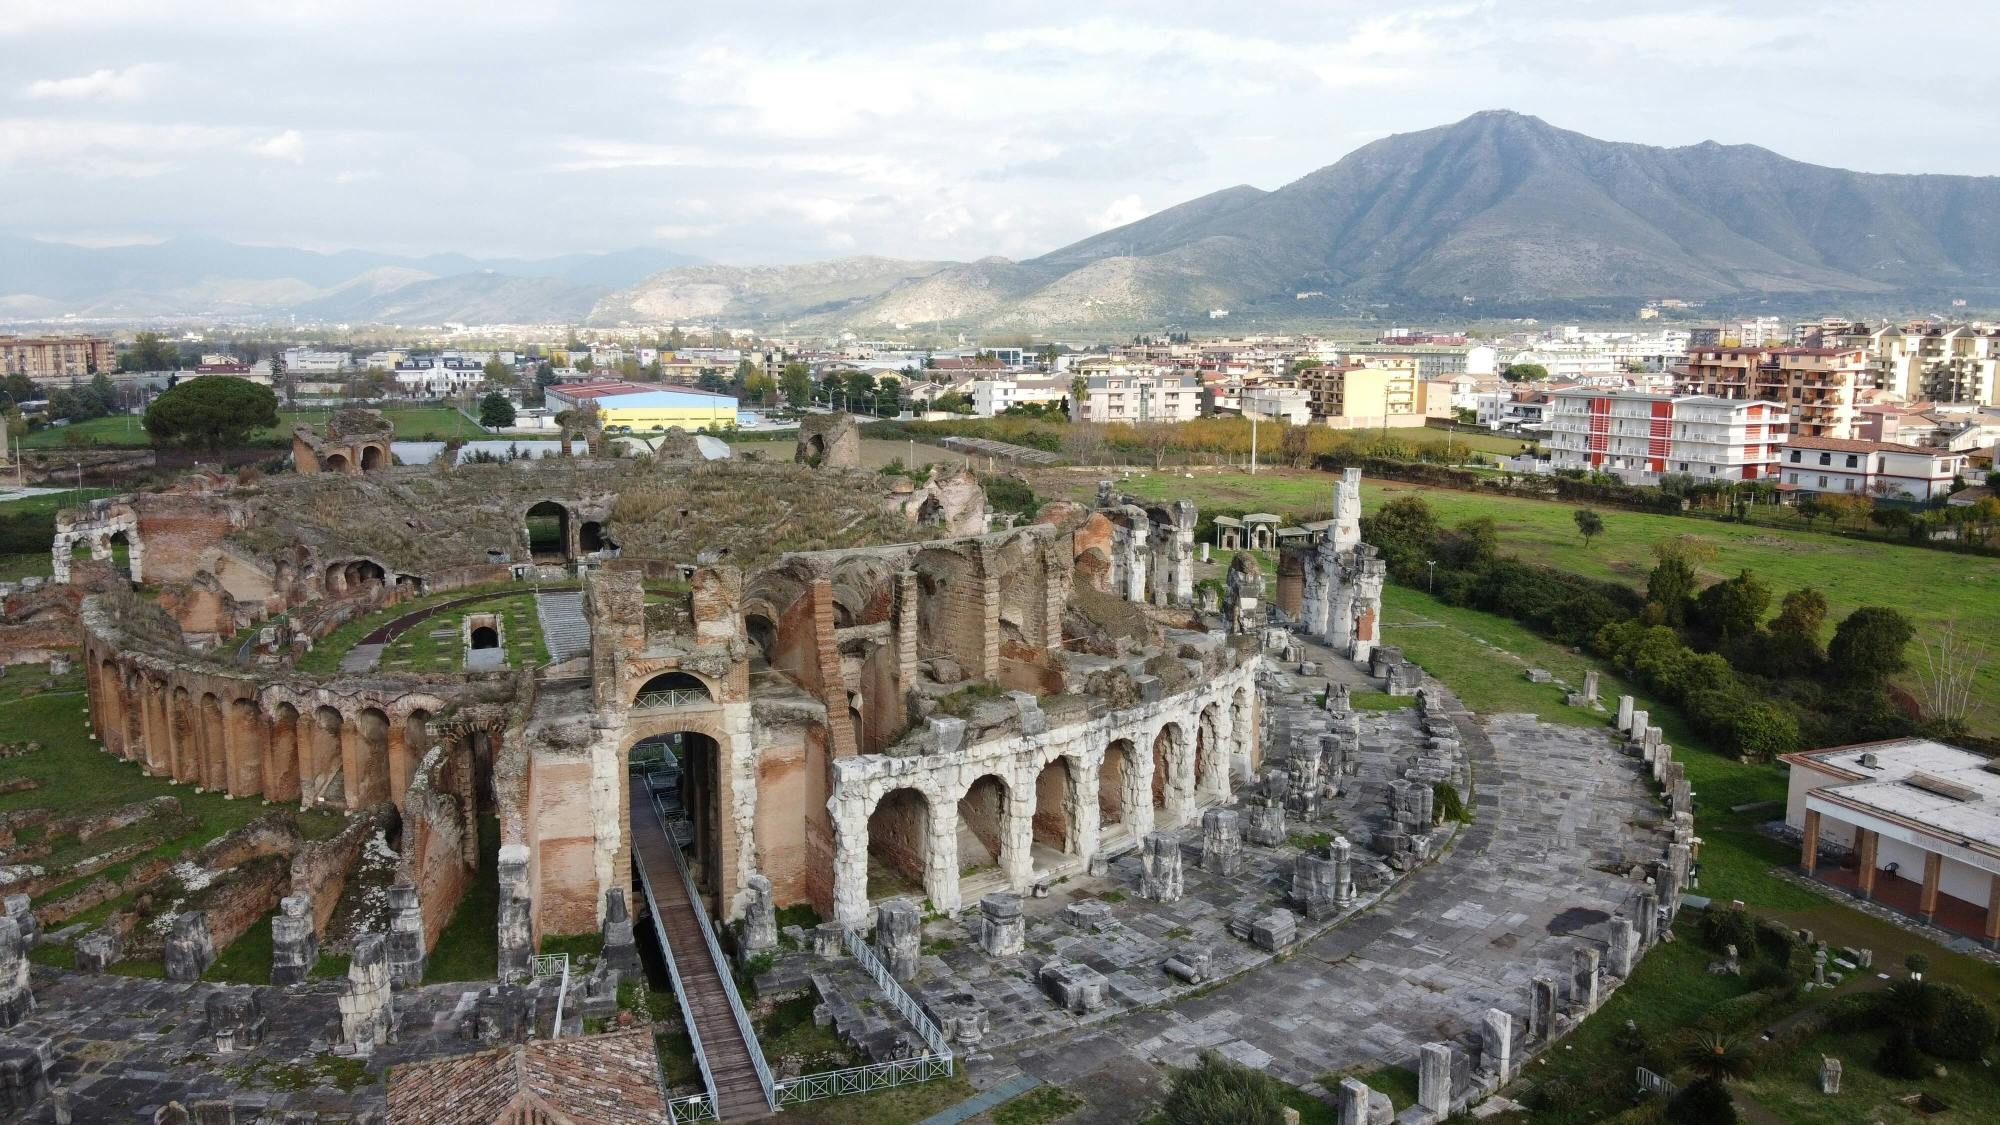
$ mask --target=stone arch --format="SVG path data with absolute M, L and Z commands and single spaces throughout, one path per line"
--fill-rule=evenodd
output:
M 228 773 L 225 724 L 219 700 L 213 693 L 203 693 L 198 705 L 200 729 L 196 744 L 200 751 L 199 784 L 205 788 L 220 791 L 227 789 Z
M 633 707 L 649 706 L 644 701 L 647 696 L 670 692 L 698 692 L 702 702 L 713 702 L 716 695 L 711 684 L 701 676 L 681 669 L 670 669 L 655 674 L 643 682 L 634 696 Z M 659 706 L 683 706 L 689 704 L 658 702 L 650 705 Z
M 359 451 L 360 459 L 360 467 L 363 472 L 374 471 L 388 467 L 389 458 L 385 449 L 381 445 L 371 443 L 361 446 Z
M 124 754 L 127 758 L 144 761 L 145 747 L 144 724 L 145 695 L 143 679 L 136 670 L 127 670 L 124 675 L 121 703 L 123 711 L 123 740 Z
M 930 799 L 919 789 L 905 787 L 888 791 L 876 802 L 867 819 L 867 899 L 874 900 L 930 891 L 931 828 L 932 812 Z
M 314 710 L 310 728 L 309 748 L 306 766 L 302 770 L 303 801 L 309 805 L 323 804 L 331 795 L 344 802 L 345 773 L 342 758 L 342 736 L 343 718 L 339 710 L 323 704 Z
M 1066 854 L 1075 854 L 1080 848 L 1077 803 L 1091 799 L 1090 795 L 1080 792 L 1081 769 L 1066 755 L 1058 755 L 1041 768 L 1035 779 L 1031 834 L 1032 846 Z
M 1153 740 L 1152 755 L 1153 772 L 1151 782 L 1153 807 L 1161 812 L 1169 823 L 1178 823 L 1185 819 L 1191 802 L 1193 789 L 1192 760 L 1185 731 L 1178 722 L 1169 722 L 1162 725 Z
M 365 808 L 391 799 L 390 772 L 389 721 L 384 711 L 374 706 L 362 710 L 355 718 L 355 753 L 350 808 Z
M 616 549 L 617 545 L 607 536 L 602 521 L 590 520 L 580 523 L 578 531 L 578 546 L 582 553 L 590 554 Z
M 346 473 L 351 471 L 351 464 L 347 456 L 343 453 L 335 452 L 327 455 L 321 462 L 321 471 L 331 473 Z
M 263 793 L 266 731 L 262 717 L 254 701 L 239 697 L 229 704 L 228 723 L 228 743 L 229 775 L 227 779 L 228 791 L 234 796 L 249 796 Z
M 1099 792 L 1100 824 L 1108 830 L 1114 826 L 1130 829 L 1135 811 L 1132 798 L 1142 783 L 1143 772 L 1136 748 L 1130 740 L 1121 738 L 1111 742 L 1105 751 L 1099 770 Z
M 895 607 L 896 579 L 900 568 L 894 560 L 872 555 L 861 555 L 844 559 L 834 566 L 830 579 L 837 628 L 878 623 L 889 619 Z
M 105 539 L 105 544 L 115 572 L 127 580 L 136 580 L 138 571 L 136 550 L 133 533 L 122 528 L 115 531 Z
M 777 640 L 777 629 L 771 617 L 761 612 L 746 612 L 743 617 L 744 633 L 754 647 L 752 661 L 761 661 L 766 667 L 770 667 L 772 652 Z
M 678 768 L 658 771 L 665 782 L 669 817 L 674 816 L 674 804 L 691 829 L 687 860 L 697 887 L 713 911 L 725 914 L 723 898 L 729 851 L 736 843 L 728 834 L 733 819 L 726 805 L 727 781 L 721 741 L 701 723 L 673 723 L 632 742 L 627 751 L 628 762 L 643 747 L 660 747 L 671 755 Z M 631 788 L 650 784 L 650 779 L 629 773 L 628 801 L 652 800 L 652 793 Z
M 499 635 L 496 627 L 489 625 L 479 625 L 472 628 L 470 632 L 470 647 L 475 650 L 499 648 Z
M 198 782 L 200 761 L 197 751 L 197 719 L 193 700 L 185 686 L 176 686 L 171 691 L 168 715 L 171 752 L 171 772 L 175 780 L 192 783 Z
M 1230 762 L 1221 724 L 1220 707 L 1213 701 L 1202 708 L 1197 719 L 1193 768 L 1194 782 L 1198 796 L 1205 799 L 1226 800 L 1229 794 Z
M 530 505 L 523 513 L 521 519 L 522 530 L 531 558 L 568 561 L 573 555 L 571 528 L 572 516 L 567 506 L 555 500 L 543 500 Z
M 301 764 L 308 749 L 301 738 L 299 710 L 289 703 L 279 703 L 270 713 L 270 759 L 264 782 L 264 795 L 270 800 L 293 800 L 299 797 Z
M 813 434 L 804 439 L 802 446 L 805 461 L 808 465 L 816 467 L 824 460 L 826 452 L 826 444 L 823 436 L 819 434 Z
M 1008 869 L 1009 847 L 1007 824 L 1012 792 L 1007 780 L 997 773 L 986 773 L 974 779 L 960 798 L 957 807 L 959 830 L 959 863 L 962 871 L 985 866 L 988 861 L 1004 870 Z

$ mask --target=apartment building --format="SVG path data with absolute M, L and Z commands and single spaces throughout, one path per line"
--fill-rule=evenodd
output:
M 1200 416 L 1202 388 L 1198 373 L 1154 364 L 1130 363 L 1098 359 L 1075 364 L 1071 371 L 1085 380 L 1085 395 L 1071 405 L 1071 416 L 1074 421 L 1137 423 L 1159 421 L 1171 422 L 1191 420 Z
M 1297 376 L 1300 386 L 1307 392 L 1313 421 L 1334 428 L 1386 428 L 1419 427 L 1425 424 L 1424 401 L 1425 384 L 1419 375 L 1420 365 L 1415 357 L 1371 358 L 1364 364 L 1350 361 L 1301 369 Z
M 1315 350 L 1317 357 L 1330 362 L 1346 361 L 1368 364 L 1378 360 L 1415 360 L 1420 378 L 1427 380 L 1449 379 L 1461 375 L 1486 376 L 1496 374 L 1499 360 L 1497 350 L 1488 344 L 1379 341 L 1374 343 L 1333 345 Z
M 1873 383 L 1862 348 L 1788 347 L 1718 347 L 1689 351 L 1686 372 L 1679 388 L 1682 394 L 1779 403 L 1790 414 L 1791 433 L 1802 436 L 1854 438 L 1859 392 Z
M 1701 480 L 1757 480 L 1771 475 L 1778 465 L 1780 445 L 1787 438 L 1788 416 L 1783 405 L 1770 401 L 1747 401 L 1704 395 L 1675 396 L 1572 388 L 1553 392 L 1548 413 L 1552 465 L 1558 470 L 1579 469 L 1611 473 L 1632 484 L 1654 484 L 1665 474 L 1689 475 Z
M 284 350 L 283 357 L 285 371 L 292 375 L 341 374 L 352 369 L 352 357 L 346 352 L 323 351 L 302 347 L 295 347 Z
M 1239 409 L 1245 416 L 1254 415 L 1263 419 L 1274 419 L 1297 425 L 1309 424 L 1312 420 L 1312 404 L 1311 393 L 1303 387 L 1275 383 L 1244 386 L 1239 399 Z
M 0 375 L 21 374 L 33 379 L 86 377 L 99 372 L 111 372 L 118 366 L 115 352 L 109 338 L 88 336 L 24 336 L 0 335 Z
M 2000 331 L 1962 325 L 1932 327 L 1916 332 L 1888 326 L 1869 335 L 1868 351 L 1882 386 L 1906 400 L 1981 406 L 2000 406 Z
M 1071 389 L 1070 376 L 1050 377 L 1025 376 L 974 379 L 968 384 L 975 415 L 986 417 L 995 416 L 1016 405 L 1057 403 L 1067 399 Z
M 1780 452 L 1780 483 L 1805 493 L 1846 494 L 1923 501 L 1949 494 L 1955 478 L 1966 470 L 1969 455 L 1946 450 L 1864 440 L 1799 437 L 1788 438 Z

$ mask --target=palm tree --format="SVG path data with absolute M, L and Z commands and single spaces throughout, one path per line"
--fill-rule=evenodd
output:
M 1697 1033 L 1683 1050 L 1680 1061 L 1699 1078 L 1723 1082 L 1748 1076 L 1755 1060 L 1739 1039 L 1716 1032 L 1703 1031 Z

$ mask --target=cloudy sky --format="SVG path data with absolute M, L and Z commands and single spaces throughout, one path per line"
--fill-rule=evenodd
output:
M 1982 51 L 1941 49 L 1940 42 L 1988 43 L 2000 28 L 2000 6 L 1976 0 L 1686 2 L 1506 0 L 1439 5 L 1270 0 L 1262 3 L 803 3 L 689 4 L 600 0 L 0 0 L 0 232 L 103 245 L 193 235 L 293 246 L 530 256 L 656 243 L 727 262 L 791 261 L 866 252 L 918 258 L 1027 257 L 1180 201 L 1239 182 L 1274 188 L 1385 134 L 1431 127 L 1489 108 L 1512 108 L 1597 137 L 1673 145 L 1707 140 L 1758 143 L 1801 159 L 1871 171 L 2000 174 L 2000 73 Z

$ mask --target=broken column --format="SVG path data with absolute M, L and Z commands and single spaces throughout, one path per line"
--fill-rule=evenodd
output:
M 387 943 L 387 957 L 392 985 L 406 987 L 422 984 L 426 963 L 424 922 L 416 888 L 410 884 L 394 884 L 388 890 L 390 916 Z
M 642 969 L 633 925 L 622 888 L 614 887 L 606 892 L 604 919 L 601 929 L 604 958 L 608 964 L 626 974 L 636 974 Z
M 1321 920 L 1333 916 L 1339 906 L 1335 861 L 1309 850 L 1295 857 L 1290 896 L 1293 903 L 1311 920 Z
M 281 898 L 279 912 L 272 920 L 273 952 L 271 982 L 275 985 L 293 985 L 301 983 L 309 977 L 317 961 L 319 950 L 313 923 L 311 897 L 302 893 Z
M 369 933 L 361 936 L 355 943 L 349 967 L 346 989 L 338 999 L 343 1040 L 355 1053 L 364 1055 L 391 1041 L 393 1026 L 390 977 L 386 941 L 381 933 Z
M 1147 833 L 1143 840 L 1141 896 L 1149 900 L 1164 903 L 1179 902 L 1183 892 L 1183 875 L 1179 840 L 1173 833 L 1162 831 Z
M 41 925 L 32 910 L 30 896 L 23 894 L 10 894 L 0 900 L 4 905 L 4 915 L 16 923 L 25 949 L 32 950 L 38 945 L 41 937 Z
M 1503 1010 L 1492 1008 L 1486 1011 L 1482 1019 L 1480 1040 L 1482 1068 L 1504 1085 L 1511 1077 L 1511 1015 Z
M 499 848 L 497 864 L 498 888 L 498 974 L 501 980 L 523 980 L 530 977 L 534 950 L 531 920 L 531 903 L 529 883 L 529 849 L 524 844 L 510 844 Z
M 1446 1043 L 1427 1043 L 1419 1048 L 1419 1083 L 1418 1104 L 1441 1118 L 1449 1116 L 1452 1100 L 1453 1074 L 1453 1047 Z
M 1337 1119 L 1338 1125 L 1370 1125 L 1370 1114 L 1371 1090 L 1367 1085 L 1352 1077 L 1341 1079 L 1338 1090 Z
M 1084 964 L 1055 959 L 1042 966 L 1036 977 L 1044 993 L 1064 1009 L 1077 1014 L 1083 1014 L 1103 1007 L 1107 981 L 1102 974 Z
M 163 957 L 166 975 L 170 981 L 197 981 L 216 957 L 206 911 L 196 910 L 183 913 L 175 917 L 170 934 L 165 944 Z
M 760 874 L 748 876 L 746 884 L 752 896 L 746 906 L 742 927 L 741 953 L 746 959 L 776 947 L 779 941 L 773 890 L 768 878 Z
M 123 958 L 124 950 L 124 933 L 116 924 L 109 922 L 77 938 L 74 944 L 74 957 L 77 970 L 81 972 L 103 972 Z
M 1642 738 L 1644 731 L 1649 724 L 1650 717 L 1648 711 L 1635 709 L 1631 713 L 1629 723 L 1622 731 L 1628 738 L 1636 741 Z
M 1629 695 L 1621 695 L 1618 700 L 1616 716 L 1616 729 L 1622 733 L 1628 730 L 1630 726 L 1634 709 L 1634 698 Z
M 1840 1093 L 1843 1066 L 1839 1059 L 1823 1055 L 1820 1073 L 1820 1083 L 1823 1095 L 1836 1095 Z
M 1554 1042 L 1554 1026 L 1558 992 L 1556 980 L 1545 976 L 1536 976 L 1531 983 L 1530 1034 L 1533 1042 L 1546 1045 Z
M 1610 974 L 1622 980 L 1630 976 L 1637 960 L 1640 934 L 1629 919 L 1617 918 L 1612 921 L 1606 968 Z
M 892 976 L 900 980 L 912 980 L 917 973 L 922 920 L 918 906 L 907 899 L 897 898 L 878 905 L 874 943 L 878 955 Z
M 1024 950 L 1025 932 L 1021 895 L 1009 893 L 997 893 L 983 896 L 980 901 L 980 945 L 989 956 L 1006 957 L 1019 955 Z
M 250 989 L 224 989 L 210 994 L 204 1004 L 208 1034 L 217 1052 L 224 1054 L 254 1049 L 262 1043 L 268 1026 L 268 1020 L 257 992 Z
M 1597 1009 L 1599 995 L 1599 974 L 1600 952 L 1594 946 L 1577 947 L 1574 956 L 1574 999 L 1585 1015 Z
M 1288 838 L 1284 810 L 1281 804 L 1255 805 L 1248 808 L 1243 835 L 1249 842 L 1265 847 L 1278 847 L 1286 843 Z
M 39 1047 L 25 1043 L 9 1042 L 0 1046 L 0 1113 L 23 1113 L 31 1109 L 49 1093 L 47 1074 L 48 1061 Z
M 1639 932 L 1639 947 L 1641 951 L 1649 948 L 1657 941 L 1659 912 L 1659 896 L 1650 891 L 1640 895 L 1639 902 L 1637 924 Z
M 1342 906 L 1350 905 L 1356 897 L 1355 885 L 1352 876 L 1352 845 L 1345 836 L 1337 836 L 1329 845 L 1329 854 L 1335 866 L 1334 877 L 1337 903 Z
M 1598 701 L 1599 683 L 1599 672 L 1594 669 L 1586 671 L 1583 684 L 1583 695 L 1586 703 L 1594 705 Z
M 1242 858 L 1242 842 L 1239 816 L 1233 809 L 1213 808 L 1205 812 L 1203 818 L 1203 846 L 1201 864 L 1203 869 L 1217 875 L 1233 876 L 1240 870 Z
M 30 975 L 30 966 L 18 926 L 11 918 L 0 917 L 0 1027 L 12 1027 L 28 1015 L 34 1006 Z

